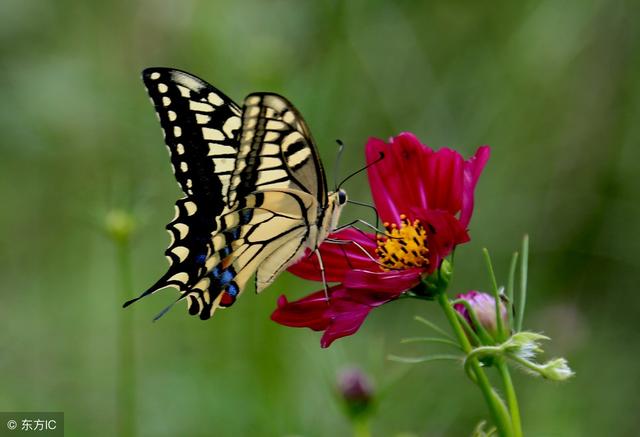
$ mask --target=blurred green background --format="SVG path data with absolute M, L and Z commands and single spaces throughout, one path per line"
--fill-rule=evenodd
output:
M 438 348 L 398 344 L 402 337 L 426 334 L 427 329 L 411 320 L 416 313 L 442 322 L 436 305 L 415 301 L 395 302 L 373 312 L 359 333 L 321 351 L 317 332 L 282 327 L 268 320 L 280 292 L 294 299 L 320 287 L 285 274 L 263 295 L 246 294 L 233 308 L 204 323 L 187 315 L 181 304 L 155 324 L 150 319 L 176 296 L 169 290 L 123 311 L 116 248 L 100 228 L 108 210 L 121 207 L 133 211 L 139 224 L 131 246 L 134 297 L 165 272 L 166 223 L 173 217 L 173 203 L 179 196 L 159 127 L 139 76 L 145 66 L 171 66 L 190 71 L 210 81 L 238 102 L 252 91 L 267 90 L 287 95 L 306 116 L 332 180 L 337 137 L 347 144 L 342 173 L 361 167 L 367 136 L 386 138 L 406 129 L 433 147 L 453 146 L 469 157 L 481 143 L 492 145 L 492 157 L 478 185 L 471 243 L 457 250 L 453 292 L 489 288 L 480 250 L 489 246 L 501 282 L 506 279 L 510 255 L 526 231 L 531 235 L 530 297 L 525 326 L 553 337 L 547 356 L 566 355 L 578 377 L 560 385 L 516 375 L 527 436 L 635 436 L 639 430 L 640 386 L 638 327 L 639 294 L 640 32 L 637 1 L 416 2 L 412 1 L 159 1 L 3 0 L 0 4 L 0 154 L 0 411 L 65 411 L 67 436 L 116 435 L 118 419 L 118 327 L 129 322 L 136 353 L 127 365 L 135 374 L 129 388 L 136 398 L 131 412 L 139 435 L 238 436 L 342 436 L 351 432 L 333 393 L 336 372 L 348 365 L 366 370 L 383 393 L 374 422 L 374 435 L 464 436 L 488 413 L 481 397 L 460 368 L 445 362 L 412 366 L 386 361 L 386 354 L 421 355 Z M 347 184 L 352 199 L 370 200 L 364 175 Z M 354 207 L 346 210 L 344 220 L 371 213 Z

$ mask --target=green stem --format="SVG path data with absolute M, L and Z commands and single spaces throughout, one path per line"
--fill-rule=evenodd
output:
M 513 432 L 513 437 L 522 437 L 522 431 L 521 420 L 518 402 L 514 386 L 510 374 L 508 366 L 504 359 L 502 357 L 497 360 L 496 365 L 502 380 L 505 392 L 507 402 L 511 416 L 514 434 Z
M 522 248 L 522 252 L 520 272 L 520 295 L 518 300 L 519 308 L 516 317 L 516 331 L 518 332 L 522 330 L 523 321 L 525 309 L 527 292 L 528 259 L 529 243 L 529 238 L 526 234 L 523 239 Z
M 369 420 L 367 417 L 357 418 L 352 421 L 353 427 L 353 433 L 354 437 L 371 437 L 371 433 L 370 429 Z
M 518 256 L 518 252 L 514 252 L 511 262 L 510 267 L 509 273 L 508 282 L 506 293 L 508 301 L 508 308 L 509 326 L 514 327 L 514 296 L 515 276 L 517 265 Z
M 120 310 L 118 318 L 118 346 L 119 354 L 118 377 L 118 436 L 135 436 L 135 425 L 134 420 L 136 416 L 135 405 L 135 371 L 133 333 L 131 314 Z M 119 303 L 124 302 L 129 299 L 132 288 L 132 275 L 130 257 L 130 248 L 128 239 L 118 239 L 116 243 L 121 292 Z
M 505 333 L 503 320 L 501 312 L 501 301 L 500 297 L 497 283 L 491 260 L 490 255 L 487 248 L 483 248 L 483 252 L 487 266 L 491 282 L 492 292 L 494 298 L 495 304 L 496 328 L 498 333 L 499 341 L 503 341 L 506 337 Z
M 476 378 L 476 382 L 480 389 L 487 403 L 495 423 L 499 431 L 500 436 L 505 437 L 514 437 L 511 421 L 509 414 L 503 402 L 491 385 L 489 380 L 476 357 L 470 358 L 470 366 Z M 442 293 L 437 296 L 437 300 L 444 312 L 458 340 L 466 353 L 469 354 L 473 349 L 466 335 L 446 294 Z

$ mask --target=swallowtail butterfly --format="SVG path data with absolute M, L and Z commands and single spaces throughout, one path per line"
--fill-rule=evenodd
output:
M 204 319 L 210 318 L 218 307 L 230 307 L 255 273 L 256 292 L 260 292 L 274 281 L 277 276 L 302 256 L 307 248 L 314 251 L 336 226 L 347 197 L 345 191 L 328 192 L 324 169 L 307 124 L 294 106 L 285 98 L 273 93 L 253 93 L 246 97 L 241 107 L 208 83 L 189 73 L 169 68 L 148 68 L 143 71 L 142 77 L 160 121 L 168 148 L 175 177 L 185 196 L 176 202 L 176 217 L 166 226 L 173 240 L 165 252 L 170 264 L 168 272 L 137 298 L 126 302 L 125 306 L 170 285 L 180 290 L 178 300 L 186 300 L 189 313 Z

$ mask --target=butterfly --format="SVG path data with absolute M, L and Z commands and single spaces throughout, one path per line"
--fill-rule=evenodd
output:
M 172 285 L 181 293 L 176 301 L 186 300 L 189 314 L 209 319 L 217 308 L 231 306 L 255 273 L 255 288 L 258 293 L 271 284 L 279 274 L 302 257 L 307 250 L 314 251 L 337 225 L 341 211 L 348 199 L 345 190 L 328 191 L 325 172 L 307 124 L 296 108 L 284 97 L 271 93 L 252 93 L 245 98 L 241 107 L 210 84 L 187 72 L 169 68 L 148 68 L 143 71 L 142 78 L 161 124 L 175 177 L 185 196 L 175 203 L 176 216 L 166 227 L 173 239 L 165 253 L 169 261 L 168 271 L 153 285 L 138 297 L 125 303 L 125 307 L 142 298 Z

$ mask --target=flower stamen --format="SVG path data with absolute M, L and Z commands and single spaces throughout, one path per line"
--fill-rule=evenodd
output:
M 403 213 L 400 217 L 401 221 L 400 226 L 394 223 L 383 223 L 389 237 L 378 236 L 376 252 L 382 266 L 383 270 L 402 269 L 415 268 L 413 267 L 423 268 L 429 265 L 429 250 L 427 244 L 427 232 L 418 219 L 411 222 Z

